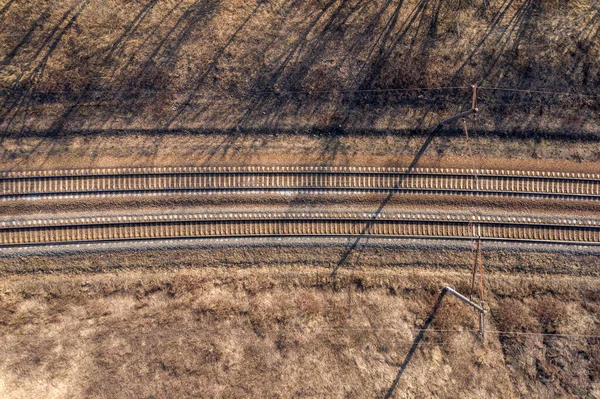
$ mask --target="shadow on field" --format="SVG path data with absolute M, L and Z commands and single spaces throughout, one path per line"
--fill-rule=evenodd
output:
M 420 328 L 417 336 L 414 340 L 412 345 L 403 362 L 392 384 L 388 390 L 385 396 L 386 399 L 391 398 L 395 391 L 402 376 L 415 353 L 420 343 L 424 337 L 430 325 L 434 320 L 439 309 L 442 301 L 446 293 L 445 288 L 439 295 L 431 312 L 421 328 Z
M 502 57 L 518 56 L 519 48 L 522 42 L 526 44 L 532 41 L 532 37 L 537 27 L 537 15 L 536 11 L 540 6 L 540 0 L 525 0 L 514 12 L 515 1 L 511 0 L 505 0 L 498 10 L 493 16 L 491 22 L 473 49 L 464 60 L 455 73 L 451 81 L 454 83 L 462 81 L 465 68 L 471 64 L 476 56 L 480 55 L 483 45 L 491 42 L 496 50 L 484 68 L 482 68 L 477 80 L 482 84 L 488 83 L 492 77 L 493 73 L 499 72 L 496 67 Z M 501 84 L 500 81 L 495 81 L 496 84 Z
M 151 105 L 156 111 L 169 104 L 172 79 L 181 48 L 215 15 L 221 0 L 178 1 L 165 10 L 160 20 L 153 21 L 159 0 L 151 0 L 141 5 L 139 9 L 120 30 L 118 26 L 114 31 L 122 31 L 103 49 L 99 49 L 90 56 L 81 56 L 83 43 L 77 42 L 83 30 L 79 25 L 81 14 L 86 10 L 88 20 L 96 10 L 88 7 L 89 0 L 75 2 L 58 18 L 53 15 L 54 5 L 42 9 L 39 16 L 0 62 L 2 66 L 17 67 L 22 70 L 14 79 L 10 87 L 3 88 L 0 121 L 5 131 L 28 133 L 27 118 L 35 113 L 30 107 L 54 104 L 65 106 L 61 112 L 47 115 L 52 122 L 47 130 L 49 134 L 59 134 L 70 124 L 81 122 L 81 115 L 91 103 L 99 103 L 101 109 L 108 111 L 95 121 L 98 126 L 110 126 L 120 113 L 144 109 Z M 67 57 L 67 65 L 57 64 L 65 61 L 54 58 L 54 54 L 59 47 L 62 53 L 57 57 Z M 1 17 L 10 11 L 9 2 L 0 12 Z M 46 70 L 50 61 L 56 62 L 50 72 Z M 20 34 L 12 32 L 9 39 Z M 93 40 L 87 37 L 81 41 Z M 94 32 L 84 32 L 90 36 Z M 17 119 L 22 121 L 19 127 Z
M 374 3 L 366 0 L 343 1 L 331 0 L 318 7 L 296 0 L 285 0 L 268 24 L 269 32 L 247 28 L 261 18 L 270 11 L 268 2 L 260 0 L 248 5 L 246 16 L 206 61 L 190 60 L 187 73 L 179 63 L 191 57 L 183 49 L 195 40 L 209 35 L 214 27 L 210 24 L 221 11 L 222 0 L 184 0 L 165 6 L 156 0 L 149 0 L 132 7 L 130 19 L 118 20 L 114 30 L 121 32 L 102 48 L 86 56 L 79 55 L 84 44 L 77 21 L 88 2 L 74 2 L 58 21 L 51 7 L 42 8 L 39 15 L 3 59 L 2 64 L 22 68 L 26 72 L 15 80 L 6 94 L 0 119 L 5 131 L 28 132 L 27 118 L 35 112 L 29 106 L 55 103 L 66 106 L 62 112 L 48 116 L 53 122 L 50 130 L 58 134 L 68 126 L 73 130 L 88 124 L 84 115 L 90 103 L 100 103 L 95 125 L 110 128 L 117 119 L 127 119 L 122 114 L 148 112 L 156 117 L 156 125 L 168 129 L 184 122 L 208 118 L 205 112 L 210 111 L 209 120 L 225 119 L 231 113 L 226 109 L 218 109 L 217 103 L 197 104 L 207 96 L 222 94 L 246 101 L 233 125 L 241 129 L 253 127 L 258 123 L 264 129 L 279 127 L 283 112 L 320 115 L 323 100 L 335 108 L 333 119 L 320 125 L 340 125 L 347 121 L 352 110 L 363 105 L 393 102 L 397 105 L 419 103 L 415 95 L 395 95 L 391 99 L 384 95 L 364 92 L 358 96 L 353 90 L 368 90 L 383 87 L 422 84 L 416 68 L 407 68 L 399 81 L 397 72 L 387 70 L 399 62 L 416 64 L 426 61 L 420 56 L 430 51 L 418 37 L 430 35 L 440 16 L 441 0 L 399 1 L 386 0 Z M 247 68 L 243 61 L 249 57 L 267 61 L 242 79 L 225 85 L 228 70 Z M 69 64 L 46 74 L 46 67 L 58 45 Z M 350 91 L 337 99 L 316 92 L 333 89 Z M 332 59 L 332 54 L 342 43 L 346 52 Z M 187 80 L 184 85 L 173 80 L 183 72 Z M 286 42 L 290 29 L 299 33 Z M 11 115 L 23 121 L 19 129 Z M 349 66 L 348 74 L 337 74 Z M 1 12 L 10 10 L 10 1 Z M 360 63 L 353 58 L 362 53 Z M 294 91 L 312 92 L 308 96 Z M 93 9 L 86 18 L 92 18 Z
M 185 127 L 212 126 L 231 132 L 231 137 L 250 131 L 291 131 L 303 123 L 334 137 L 360 126 L 381 126 L 399 115 L 415 115 L 412 128 L 426 132 L 429 121 L 418 120 L 421 113 L 453 114 L 453 105 L 465 94 L 461 89 L 475 82 L 531 89 L 567 89 L 579 86 L 581 93 L 596 93 L 600 83 L 596 59 L 600 37 L 600 6 L 581 11 L 581 24 L 565 37 L 554 57 L 566 57 L 567 62 L 528 56 L 544 43 L 542 0 L 502 0 L 491 6 L 489 2 L 476 2 L 468 7 L 469 18 L 457 19 L 456 3 L 439 0 L 329 0 L 314 2 L 283 0 L 276 6 L 265 0 L 252 0 L 236 8 L 231 0 L 123 1 L 122 12 L 105 6 L 89 7 L 87 1 L 64 0 L 59 8 L 30 2 L 27 8 L 19 9 L 9 0 L 0 11 L 0 20 L 13 23 L 0 32 L 4 50 L 0 55 L 0 66 L 8 71 L 10 83 L 0 89 L 0 130 L 11 135 L 61 135 L 68 132 L 124 130 L 123 126 L 141 127 L 159 133 Z M 600 108 L 600 102 L 568 101 L 547 96 L 482 91 L 480 102 L 490 110 L 488 123 L 503 132 L 506 116 L 518 111 L 525 115 L 548 114 L 555 119 L 564 117 L 565 130 L 581 125 Z M 17 30 L 14 20 L 22 12 L 27 22 Z M 570 121 L 564 105 L 581 110 Z M 538 126 L 523 116 L 523 131 Z M 460 57 L 446 49 L 458 45 Z M 95 16 L 116 16 L 95 21 Z M 448 85 L 445 89 L 423 90 Z
M 16 56 L 27 45 L 31 44 L 34 48 L 28 49 L 34 54 L 30 56 L 29 65 L 30 69 L 23 69 L 17 76 L 14 85 L 19 86 L 23 80 L 32 81 L 37 81 L 44 75 L 47 64 L 65 35 L 74 25 L 81 14 L 88 5 L 89 0 L 85 0 L 77 3 L 67 10 L 42 40 L 33 44 L 32 43 L 32 36 L 48 17 L 52 9 L 52 4 L 46 7 L 39 18 L 35 20 L 26 33 L 13 49 L 7 54 L 0 64 L 4 66 L 11 64 Z M 21 110 L 27 114 L 27 111 L 32 105 L 34 97 L 26 96 L 20 91 L 16 97 L 8 97 L 0 112 L 0 123 L 4 124 L 8 131 L 18 115 L 17 111 Z M 21 129 L 21 133 L 25 125 L 25 120 Z
M 304 24 L 300 34 L 275 60 L 272 67 L 256 79 L 251 90 L 249 104 L 245 105 L 242 115 L 235 123 L 237 127 L 246 128 L 256 126 L 257 120 L 264 128 L 274 128 L 280 125 L 284 116 L 282 109 L 293 115 L 319 115 L 324 106 L 333 108 L 333 115 L 325 124 L 342 127 L 350 120 L 353 113 L 362 107 L 392 104 L 396 106 L 417 104 L 423 101 L 423 93 L 379 93 L 378 89 L 389 87 L 411 87 L 428 85 L 418 71 L 417 64 L 426 63 L 430 48 L 426 40 L 415 40 L 429 35 L 433 25 L 437 25 L 437 16 L 427 13 L 432 10 L 439 12 L 440 1 L 421 0 L 413 7 L 407 6 L 407 0 L 396 1 L 386 0 L 376 7 L 364 0 L 341 2 L 330 0 Z M 342 71 L 348 65 L 353 54 L 362 54 L 361 62 L 352 68 L 344 78 L 334 76 L 336 71 Z M 346 48 L 346 54 L 332 59 L 328 55 L 341 41 Z M 347 26 L 358 18 L 366 28 L 356 32 L 348 30 Z M 388 69 L 396 63 L 406 65 L 401 74 Z M 364 113 L 361 118 L 368 121 L 371 117 L 370 113 Z M 400 54 L 396 54 L 402 45 L 404 50 Z M 436 93 L 436 101 L 444 95 Z
M 6 3 L 0 10 L 0 21 L 1 23 L 5 15 L 9 9 L 15 1 L 16 0 L 10 0 L 6 2 Z

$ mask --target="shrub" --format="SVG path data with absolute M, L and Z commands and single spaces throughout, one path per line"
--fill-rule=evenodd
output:
M 565 320 L 567 313 L 566 305 L 562 302 L 552 297 L 544 297 L 539 299 L 533 308 L 542 327 L 545 333 L 556 333 L 561 323 Z
M 496 323 L 498 331 L 519 332 L 534 331 L 539 328 L 539 323 L 530 313 L 529 309 L 520 301 L 513 299 L 504 299 L 498 304 L 497 308 L 493 309 L 493 319 Z

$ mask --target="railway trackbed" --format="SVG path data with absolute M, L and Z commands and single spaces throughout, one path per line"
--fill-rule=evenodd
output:
M 600 175 L 595 174 L 499 170 L 483 169 L 415 168 L 409 171 L 405 168 L 363 167 L 167 167 L 161 168 L 138 168 L 92 169 L 17 172 L 3 172 L 0 176 L 0 199 L 5 200 L 161 195 L 188 195 L 226 193 L 247 193 L 251 194 L 270 193 L 366 193 L 389 192 L 427 194 L 496 196 L 600 201 Z
M 585 245 L 600 245 L 600 220 L 562 219 L 495 216 L 472 216 L 466 215 L 381 213 L 376 216 L 368 213 L 304 213 L 221 213 L 99 217 L 67 219 L 20 220 L 0 222 L 0 247 L 5 248 L 40 245 L 172 239 L 212 238 L 289 237 L 332 237 L 337 236 L 352 237 L 457 239 L 462 240 L 478 237 L 484 240 L 555 243 Z

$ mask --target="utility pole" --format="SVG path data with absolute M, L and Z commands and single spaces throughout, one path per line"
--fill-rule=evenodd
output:
M 439 123 L 439 127 L 442 127 L 450 123 L 460 119 L 469 116 L 478 112 L 478 109 L 476 105 L 477 99 L 477 86 L 476 84 L 472 86 L 473 90 L 472 99 L 472 106 L 470 110 L 460 113 L 454 116 L 444 120 Z
M 471 289 L 470 298 L 464 296 L 451 287 L 445 287 L 444 291 L 449 293 L 456 297 L 479 312 L 479 319 L 480 335 L 483 343 L 485 340 L 485 317 L 486 315 L 484 297 L 483 276 L 483 270 L 481 250 L 481 233 L 480 226 L 478 223 L 476 229 L 473 225 L 473 237 L 477 239 L 477 250 L 473 264 Z M 473 90 L 472 95 L 471 109 L 444 120 L 439 125 L 440 128 L 445 125 L 463 118 L 463 123 L 470 157 L 472 160 L 472 154 L 468 132 L 466 122 L 466 117 L 473 115 L 477 116 L 478 109 L 477 106 L 477 86 L 475 83 L 472 87 Z M 480 306 L 473 301 L 473 294 L 477 269 L 479 267 L 480 279 Z M 473 171 L 475 178 L 475 189 L 478 190 L 479 188 L 477 173 L 473 164 Z
M 470 300 L 458 292 L 454 289 L 448 286 L 443 289 L 445 291 L 451 294 L 459 299 L 466 304 L 477 310 L 479 314 L 480 336 L 485 344 L 485 320 L 486 312 L 484 308 L 484 301 L 481 302 L 481 306 Z

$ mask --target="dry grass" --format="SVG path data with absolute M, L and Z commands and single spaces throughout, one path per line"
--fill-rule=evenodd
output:
M 129 273 L 83 276 L 14 277 L 1 281 L 0 331 L 4 337 L 0 360 L 1 397 L 147 397 L 180 396 L 237 397 L 383 397 L 391 385 L 420 328 L 430 312 L 442 285 L 451 284 L 459 287 L 467 275 L 410 270 L 399 272 L 370 270 L 342 273 L 334 286 L 325 274 L 306 267 L 250 270 L 200 269 L 179 272 Z M 396 388 L 397 397 L 549 397 L 581 397 L 598 393 L 597 340 L 532 336 L 521 340 L 490 333 L 485 348 L 477 342 L 475 314 L 451 297 L 446 297 Z M 597 279 L 547 278 L 490 277 L 491 330 L 540 332 L 540 326 L 555 322 L 556 332 L 566 334 L 598 334 L 598 315 L 581 304 L 599 306 Z M 515 308 L 527 313 L 516 322 L 501 313 Z M 568 315 L 551 320 L 554 305 L 566 307 Z M 545 303 L 550 291 L 559 302 Z M 507 290 L 520 293 L 513 297 L 507 296 Z
M 318 91 L 480 84 L 595 94 L 600 86 L 599 54 L 600 10 L 594 0 L 491 0 L 486 8 L 478 1 L 358 1 L 121 0 L 3 1 L 0 5 L 0 87 L 3 97 L 0 121 L 3 134 L 4 165 L 38 167 L 83 165 L 139 162 L 177 164 L 189 158 L 215 162 L 215 153 L 243 157 L 239 162 L 250 162 L 249 151 L 267 154 L 293 152 L 306 163 L 307 153 L 323 162 L 346 163 L 365 151 L 374 156 L 414 155 L 423 143 L 422 137 L 386 137 L 377 144 L 360 138 L 363 133 L 423 130 L 468 103 L 469 90 L 414 93 L 322 93 Z M 10 398 L 49 397 L 384 397 L 443 286 L 452 285 L 466 293 L 470 263 L 464 252 L 362 248 L 333 283 L 328 274 L 341 256 L 341 248 L 286 247 L 180 251 L 150 251 L 143 257 L 131 254 L 3 259 L 0 265 L 0 396 Z M 598 257 L 532 253 L 513 255 L 500 251 L 486 254 L 486 265 L 496 272 L 487 279 L 491 313 L 488 345 L 478 345 L 475 314 L 447 296 L 394 392 L 401 397 L 600 397 L 599 340 L 578 335 L 599 336 Z M 485 92 L 481 92 L 482 128 L 490 132 L 579 134 L 598 134 L 595 117 L 600 104 L 594 99 Z M 594 139 L 584 147 L 577 142 L 546 143 L 538 139 L 514 140 L 493 155 L 599 161 Z M 319 138 L 282 139 L 230 136 L 233 130 L 265 133 L 309 131 Z M 149 134 L 118 140 L 90 139 L 89 135 L 109 131 L 123 134 L 132 130 Z M 451 147 L 455 156 L 464 155 L 464 148 L 444 137 L 432 147 L 439 154 Z M 485 157 L 502 139 L 497 136 L 477 142 L 475 152 Z M 202 133 L 204 142 L 166 139 L 164 133 Z M 83 135 L 60 142 L 54 135 L 70 132 Z M 571 335 L 568 339 L 541 333 Z
M 3 128 L 13 133 L 35 130 L 38 134 L 110 128 L 131 128 L 272 129 L 309 130 L 315 126 L 328 131 L 351 130 L 424 129 L 467 104 L 468 90 L 432 92 L 327 94 L 319 91 L 394 88 L 483 85 L 596 94 L 600 81 L 598 65 L 600 21 L 598 5 L 593 0 L 445 1 L 306 1 L 299 3 L 288 0 L 266 1 L 213 0 L 147 1 L 63 1 L 55 3 L 6 0 L 0 15 L 3 27 L 0 36 L 0 87 L 4 91 Z M 486 116 L 483 127 L 491 131 L 535 131 L 581 133 L 598 133 L 598 127 L 588 119 L 599 107 L 598 99 L 515 94 L 489 91 L 480 93 Z M 304 93 L 275 95 L 271 92 L 300 91 Z
M 124 251 L 112 253 L 87 253 L 64 256 L 29 256 L 0 259 L 0 277 L 20 274 L 87 273 L 140 270 L 169 270 L 173 268 L 192 269 L 198 266 L 249 269 L 260 267 L 288 267 L 299 266 L 312 267 L 328 273 L 339 264 L 347 249 L 346 245 L 303 245 L 282 243 L 278 245 L 263 246 L 259 245 L 213 247 L 209 246 L 185 250 L 166 250 Z M 360 242 L 343 264 L 343 268 L 354 270 L 366 268 L 378 268 L 390 270 L 419 267 L 428 268 L 432 270 L 469 272 L 472 267 L 472 252 L 468 250 L 429 248 L 404 248 L 397 246 L 381 246 Z M 512 273 L 516 275 L 581 276 L 599 277 L 600 259 L 595 255 L 576 255 L 567 253 L 484 250 L 484 262 L 487 273 Z M 514 291 L 511 296 L 517 295 Z
M 275 165 L 368 166 L 405 167 L 411 163 L 426 141 L 425 135 L 401 135 L 396 132 L 375 135 L 353 134 L 340 135 L 314 134 L 278 134 L 279 132 L 255 132 L 250 134 L 203 132 L 168 132 L 118 131 L 103 135 L 100 131 L 85 136 L 4 138 L 0 147 L 0 167 L 5 170 L 28 170 L 103 167 L 162 166 L 271 166 Z M 478 134 L 470 140 L 476 166 L 482 168 L 591 173 L 597 173 L 600 151 L 596 140 L 552 140 L 518 137 L 504 137 Z M 455 136 L 445 134 L 432 139 L 418 163 L 424 167 L 471 168 L 474 160 L 469 158 L 463 133 Z

